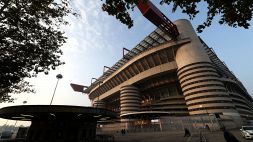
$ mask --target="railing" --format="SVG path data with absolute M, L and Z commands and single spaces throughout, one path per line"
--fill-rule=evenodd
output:
M 96 135 L 96 138 L 95 142 L 114 142 L 114 136 L 112 135 L 106 135 L 98 134 L 100 135 Z
M 207 138 L 202 134 L 202 132 L 199 133 L 199 139 L 200 137 L 199 142 L 208 142 Z
M 23 138 L 19 138 L 15 139 L 1 139 L 0 142 L 25 142 L 25 139 Z
M 195 133 L 199 134 L 199 130 L 207 130 L 212 132 L 217 131 L 219 131 L 221 126 L 225 126 L 228 129 L 232 129 L 239 128 L 240 125 L 241 127 L 241 120 L 239 116 L 233 116 L 220 115 L 221 118 L 219 120 L 212 114 L 208 114 L 204 115 L 194 116 L 180 117 L 166 116 L 160 117 L 160 118 L 157 122 L 153 122 L 147 123 L 146 121 L 138 120 L 127 121 L 121 122 L 110 124 L 105 124 L 100 128 L 96 131 L 102 134 L 106 133 L 107 134 L 112 134 L 119 133 L 121 129 L 125 129 L 129 132 L 127 133 L 146 132 L 156 132 L 177 131 L 183 131 L 185 127 L 186 128 L 189 129 L 191 133 Z

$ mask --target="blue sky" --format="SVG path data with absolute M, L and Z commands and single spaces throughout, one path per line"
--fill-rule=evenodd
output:
M 91 78 L 95 77 L 96 78 L 102 75 L 104 65 L 111 66 L 122 57 L 122 48 L 125 47 L 131 49 L 143 39 L 148 34 L 155 29 L 155 26 L 142 16 L 138 9 L 131 13 L 134 20 L 134 27 L 129 29 L 118 21 L 113 17 L 109 16 L 101 10 L 101 0 L 73 0 L 73 7 L 80 11 L 81 17 L 77 19 L 73 17 L 68 17 L 70 24 L 69 26 L 62 27 L 68 38 L 67 42 L 62 48 L 64 54 L 61 59 L 67 63 L 60 67 L 58 67 L 56 71 L 51 71 L 49 75 L 39 74 L 37 78 L 32 79 L 28 79 L 35 87 L 37 91 L 35 94 L 27 94 L 25 93 L 14 95 L 15 103 L 2 103 L 0 107 L 11 105 L 21 105 L 23 101 L 27 101 L 27 104 L 49 104 L 54 90 L 55 85 L 57 80 L 55 76 L 59 73 L 63 74 L 63 79 L 60 80 L 55 95 L 53 104 L 62 105 L 68 105 L 89 106 L 90 102 L 87 95 L 79 93 L 73 91 L 69 84 L 74 83 L 86 85 L 90 85 Z M 199 34 L 206 43 L 211 47 L 213 47 L 219 58 L 224 61 L 229 68 L 239 79 L 245 86 L 250 94 L 253 94 L 253 79 L 252 75 L 253 71 L 253 47 L 253 26 L 246 30 L 241 28 L 232 28 L 225 25 L 219 25 L 215 20 L 210 28 L 205 29 L 203 33 Z M 171 8 L 168 6 L 160 6 L 157 2 L 156 4 L 163 13 L 173 21 L 180 19 L 188 19 L 187 15 L 181 14 L 179 9 L 176 13 L 171 13 Z M 204 21 L 206 17 L 205 6 L 202 3 L 200 8 L 201 12 L 192 22 L 194 28 L 196 29 L 197 25 Z

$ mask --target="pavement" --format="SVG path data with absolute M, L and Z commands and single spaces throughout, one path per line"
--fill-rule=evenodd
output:
M 199 132 L 194 132 L 191 137 L 184 137 L 184 132 L 182 131 L 167 131 L 165 132 L 145 132 L 131 133 L 127 133 L 124 135 L 123 135 L 120 133 L 118 133 L 114 134 L 115 140 L 115 142 L 200 142 L 200 136 Z M 222 131 L 208 132 L 205 131 L 201 134 L 206 138 L 207 142 L 226 142 L 223 136 L 223 132 Z M 253 142 L 253 140 L 245 140 L 241 135 L 239 130 L 231 130 L 232 134 L 241 142 Z
M 126 135 L 118 134 L 114 135 L 115 137 L 115 142 L 168 142 L 168 140 L 172 142 L 185 142 L 191 137 L 184 137 L 184 133 L 183 131 L 181 132 L 147 132 L 129 133 L 124 134 Z
M 222 131 L 216 131 L 218 132 L 207 133 L 203 135 L 207 138 L 208 142 L 226 142 L 224 138 L 223 133 Z M 239 130 L 230 130 L 231 133 L 241 142 L 253 142 L 253 140 L 247 140 L 243 138 Z

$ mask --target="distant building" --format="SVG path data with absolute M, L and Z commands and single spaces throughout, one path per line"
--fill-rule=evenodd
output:
M 240 116 L 246 119 L 253 119 L 253 100 L 242 84 L 227 67 L 217 56 L 213 50 L 205 44 L 203 40 L 196 34 L 189 21 L 185 20 L 178 20 L 174 22 L 180 33 L 179 38 L 175 41 L 171 40 L 167 35 L 158 28 L 146 37 L 122 58 L 118 61 L 100 77 L 88 87 L 85 91 L 89 96 L 93 103 L 93 107 L 105 108 L 116 111 L 120 117 L 124 118 L 134 113 L 155 112 L 160 113 L 164 112 L 166 115 L 177 116 L 199 115 L 204 114 L 219 114 L 233 116 Z

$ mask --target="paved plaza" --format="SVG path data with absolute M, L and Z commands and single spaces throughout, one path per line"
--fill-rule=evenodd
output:
M 200 142 L 200 136 L 198 132 L 194 132 L 191 137 L 184 137 L 184 132 L 182 131 L 169 131 L 167 132 L 150 132 L 132 133 L 128 133 L 124 135 L 118 133 L 114 135 L 115 137 L 115 142 Z M 204 137 L 206 138 L 208 142 L 226 142 L 223 136 L 223 132 L 219 131 L 214 131 L 216 132 L 203 132 Z M 239 130 L 233 130 L 229 131 L 232 132 L 240 142 L 250 142 L 253 140 L 245 140 L 241 135 Z

